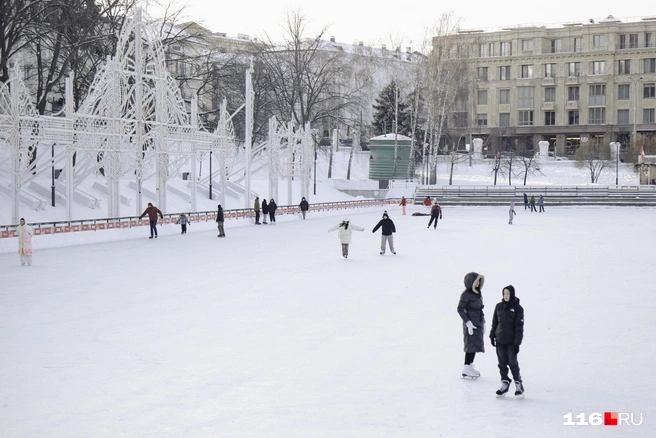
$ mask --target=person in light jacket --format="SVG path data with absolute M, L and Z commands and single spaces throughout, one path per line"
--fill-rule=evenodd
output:
M 510 203 L 509 216 L 509 221 L 508 223 L 512 225 L 513 223 L 514 216 L 516 215 L 514 202 L 512 202 Z
M 374 228 L 371 233 L 375 233 L 378 229 L 382 227 L 381 242 L 381 249 L 380 254 L 383 255 L 385 254 L 386 244 L 389 243 L 390 250 L 392 254 L 396 254 L 394 247 L 393 235 L 396 231 L 394 223 L 389 217 L 387 211 L 384 211 L 382 218 Z
M 33 228 L 29 225 L 27 225 L 24 218 L 20 218 L 20 224 L 17 228 L 18 238 L 18 250 L 20 257 L 21 261 L 21 265 L 31 265 L 32 261 L 32 237 L 34 233 Z
M 186 215 L 183 212 L 179 217 L 175 224 L 181 224 L 181 234 L 186 234 L 187 230 L 187 224 L 189 224 L 189 220 Z
M 352 230 L 360 231 L 364 231 L 364 228 L 358 226 L 350 223 L 348 218 L 343 218 L 345 219 L 335 226 L 329 229 L 328 232 L 338 230 L 338 237 L 340 240 L 342 248 L 342 255 L 345 259 L 348 258 L 349 246 L 352 240 Z

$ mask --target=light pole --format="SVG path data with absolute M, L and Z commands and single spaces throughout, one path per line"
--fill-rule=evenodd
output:
M 619 157 L 620 143 L 618 142 L 612 142 L 608 145 L 612 147 L 614 146 L 616 150 L 616 187 L 618 187 L 619 177 L 618 179 L 619 173 Z
M 632 138 L 634 145 L 635 143 L 637 133 L 636 129 L 637 113 L 636 114 L 637 108 L 637 82 L 643 79 L 643 76 L 636 78 L 629 76 L 629 78 L 632 82 L 634 85 L 633 111 L 633 125 Z

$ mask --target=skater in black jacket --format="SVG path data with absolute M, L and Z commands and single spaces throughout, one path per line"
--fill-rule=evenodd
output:
M 484 283 L 485 277 L 475 272 L 469 272 L 464 279 L 465 291 L 462 292 L 457 308 L 458 313 L 462 320 L 465 358 L 462 376 L 470 378 L 477 378 L 481 375 L 474 367 L 473 363 L 477 352 L 485 352 L 484 342 L 485 319 L 483 310 L 482 289 Z
M 275 213 L 277 209 L 277 205 L 274 200 L 275 199 L 271 198 L 268 204 L 268 209 L 270 221 L 271 225 L 276 223 Z
M 371 233 L 375 233 L 378 229 L 382 227 L 381 244 L 381 249 L 380 254 L 384 256 L 386 248 L 386 243 L 389 243 L 390 250 L 392 254 L 396 254 L 394 247 L 393 235 L 396 231 L 395 226 L 393 222 L 389 217 L 387 211 L 384 211 L 382 218 L 374 228 Z
M 501 388 L 495 393 L 500 397 L 507 393 L 511 383 L 508 374 L 509 367 L 516 385 L 515 397 L 523 397 L 524 391 L 517 356 L 523 339 L 524 311 L 519 300 L 515 295 L 515 288 L 510 284 L 503 289 L 503 300 L 496 305 L 490 335 L 491 344 L 496 347 L 499 368 L 502 381 Z
M 269 212 L 268 205 L 266 199 L 263 199 L 261 205 L 262 211 L 262 215 L 263 219 L 262 224 L 268 224 L 267 221 L 267 217 Z
M 224 226 L 224 214 L 222 206 L 218 203 L 217 211 L 217 215 L 216 219 L 218 230 L 218 236 L 216 237 L 225 237 Z

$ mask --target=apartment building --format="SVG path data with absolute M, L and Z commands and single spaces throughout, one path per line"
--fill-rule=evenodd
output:
M 638 134 L 656 133 L 656 17 L 624 21 L 609 16 L 604 20 L 562 24 L 556 27 L 538 26 L 516 27 L 491 32 L 479 31 L 463 31 L 457 36 L 458 44 L 467 45 L 472 77 L 468 95 L 467 116 L 468 139 L 484 138 L 492 151 L 517 150 L 536 150 L 539 141 L 548 141 L 558 155 L 572 155 L 581 143 L 589 141 L 607 144 L 616 141 L 625 146 L 629 143 L 634 127 Z M 458 131 L 457 127 L 450 127 L 449 131 Z

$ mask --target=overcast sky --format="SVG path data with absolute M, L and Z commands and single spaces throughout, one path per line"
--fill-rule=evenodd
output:
M 442 13 L 452 12 L 454 19 L 460 19 L 462 29 L 480 29 L 491 30 L 519 24 L 553 24 L 594 19 L 603 19 L 609 15 L 619 18 L 638 18 L 656 15 L 656 8 L 650 8 L 647 3 L 638 2 L 622 3 L 607 0 L 574 2 L 568 3 L 565 9 L 562 3 L 533 2 L 529 4 L 515 0 L 501 2 L 476 0 L 452 3 L 411 0 L 380 2 L 356 0 L 334 0 L 319 2 L 304 2 L 284 0 L 260 0 L 219 2 L 215 0 L 187 0 L 187 17 L 203 24 L 214 32 L 226 32 L 230 37 L 240 33 L 257 36 L 267 32 L 275 41 L 280 33 L 280 24 L 288 10 L 299 9 L 310 22 L 309 34 L 316 33 L 321 26 L 330 25 L 326 37 L 334 36 L 338 42 L 352 43 L 357 40 L 370 44 L 387 43 L 389 48 L 392 44 L 418 49 L 428 27 L 434 27 Z

